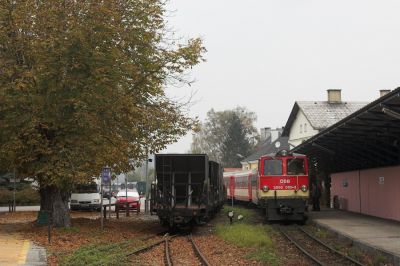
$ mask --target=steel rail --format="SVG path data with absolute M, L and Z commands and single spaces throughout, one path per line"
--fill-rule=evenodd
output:
M 345 258 L 355 264 L 360 266 L 364 266 L 365 265 L 357 261 L 345 254 L 341 252 L 336 250 L 330 246 L 318 239 L 302 228 L 300 226 L 296 225 L 295 226 L 296 228 L 301 231 L 306 235 L 312 239 L 330 250 L 335 253 Z
M 208 266 L 210 266 L 211 265 L 206 258 L 202 253 L 197 245 L 193 239 L 192 234 L 189 234 L 188 237 L 194 249 L 197 256 L 203 265 Z
M 140 248 L 139 249 L 132 252 L 126 255 L 126 256 L 130 256 L 138 254 L 146 251 L 158 245 L 162 244 L 165 240 L 162 240 L 158 241 L 147 246 Z
M 302 252 L 306 255 L 312 260 L 319 265 L 324 266 L 326 265 L 304 249 L 299 243 L 292 238 L 285 232 L 284 231 L 280 226 L 279 228 L 280 232 L 292 243 Z
M 151 244 L 138 249 L 132 252 L 127 254 L 126 256 L 130 256 L 138 254 L 146 251 L 151 249 L 156 246 L 161 244 L 164 243 L 165 239 L 154 242 L 154 243 Z M 149 239 L 153 238 L 153 236 L 149 237 L 147 237 L 143 239 L 145 241 Z M 169 238 L 173 238 L 177 236 L 176 235 L 174 235 Z M 163 236 L 166 237 L 167 237 L 167 235 Z
M 167 266 L 172 266 L 172 262 L 171 257 L 169 246 L 169 240 L 171 239 L 165 239 L 165 261 Z

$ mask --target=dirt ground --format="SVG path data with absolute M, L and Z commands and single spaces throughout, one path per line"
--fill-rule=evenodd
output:
M 141 213 L 137 215 L 133 213 L 129 218 L 122 214 L 118 220 L 114 217 L 110 220 L 105 221 L 103 231 L 100 226 L 100 212 L 71 212 L 71 228 L 53 228 L 51 232 L 51 243 L 48 242 L 47 226 L 40 227 L 36 225 L 37 212 L 18 212 L 16 213 L 7 213 L 0 215 L 0 227 L 8 227 L 12 226 L 14 231 L 18 231 L 24 238 L 31 240 L 40 246 L 44 246 L 47 250 L 49 265 L 59 265 L 61 259 L 82 247 L 88 245 L 117 243 L 129 240 L 140 239 L 148 239 L 152 241 L 161 240 L 166 229 L 161 226 L 156 216 L 152 216 Z M 263 265 L 260 261 L 247 259 L 247 255 L 255 252 L 250 248 L 238 247 L 226 242 L 215 234 L 215 226 L 219 223 L 226 223 L 226 218 L 222 212 L 207 224 L 197 227 L 193 231 L 193 237 L 201 250 L 212 265 Z M 277 232 L 270 235 L 273 241 L 274 249 L 281 265 L 310 265 L 310 261 Z M 130 258 L 131 265 L 164 265 L 163 256 L 164 252 L 162 244 L 151 250 Z M 178 254 L 178 261 L 182 263 L 187 259 L 180 254 L 190 254 L 190 245 L 187 245 L 185 240 L 176 240 L 172 246 L 174 254 Z M 251 223 L 255 225 L 265 223 L 263 215 L 256 210 L 252 210 Z M 134 244 L 129 247 L 133 251 L 137 249 Z
M 72 252 L 83 245 L 118 242 L 143 236 L 152 235 L 164 230 L 159 224 L 157 217 L 144 215 L 132 215 L 129 217 L 122 217 L 118 220 L 114 218 L 105 221 L 103 232 L 101 229 L 100 214 L 96 212 L 71 212 L 71 228 L 52 228 L 51 235 L 51 243 L 48 242 L 48 230 L 47 226 L 37 226 L 35 222 L 37 217 L 37 212 L 17 212 L 15 213 L 7 213 L 0 216 L 0 226 L 11 226 L 25 238 L 29 239 L 41 246 L 47 247 L 48 255 L 48 261 L 49 265 L 58 265 L 58 261 L 59 257 Z
M 100 214 L 96 212 L 71 212 L 71 228 L 53 228 L 51 232 L 51 243 L 48 242 L 47 226 L 38 227 L 35 222 L 37 216 L 37 212 L 18 212 L 16 213 L 8 213 L 0 216 L 0 225 L 11 225 L 16 228 L 18 232 L 26 238 L 31 240 L 39 245 L 46 247 L 48 255 L 48 265 L 58 265 L 61 258 L 71 253 L 84 245 L 107 243 L 115 243 L 136 238 L 155 237 L 166 230 L 160 224 L 157 217 L 143 214 L 135 215 L 126 218 L 123 214 L 118 221 L 115 217 L 105 223 L 103 232 L 100 227 Z M 195 239 L 199 246 L 207 257 L 212 265 L 260 265 L 260 263 L 243 259 L 250 250 L 233 246 L 227 243 L 213 234 L 213 224 L 202 226 L 198 231 L 198 235 Z M 157 259 L 162 253 L 162 248 L 157 248 L 151 252 L 142 254 L 132 259 L 132 265 L 158 265 L 157 261 L 163 265 L 163 260 Z M 156 255 L 157 252 L 161 254 Z

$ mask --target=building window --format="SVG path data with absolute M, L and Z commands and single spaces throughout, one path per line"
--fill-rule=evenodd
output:
M 307 130 L 307 124 L 305 122 L 304 127 L 304 131 L 306 134 Z
M 303 125 L 301 123 L 300 128 L 300 133 L 303 133 Z

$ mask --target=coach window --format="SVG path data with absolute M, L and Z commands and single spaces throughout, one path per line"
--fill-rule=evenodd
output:
M 280 160 L 265 160 L 264 163 L 264 175 L 282 175 L 282 161 Z
M 305 175 L 305 172 L 304 159 L 299 158 L 295 158 L 293 159 L 288 159 L 287 162 L 287 174 L 290 175 Z

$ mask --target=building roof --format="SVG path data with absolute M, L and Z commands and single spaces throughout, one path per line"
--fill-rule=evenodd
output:
M 360 109 L 369 103 L 367 102 L 350 102 L 330 103 L 327 101 L 296 101 L 290 115 L 282 134 L 284 136 L 289 136 L 290 130 L 299 110 L 301 110 L 304 114 L 314 129 L 321 130 L 326 128 Z
M 331 172 L 338 172 L 380 167 L 396 165 L 400 164 L 400 87 L 381 97 L 320 132 L 293 149 L 292 151 L 302 153 L 308 155 L 310 159 L 325 163 Z
M 255 152 L 244 159 L 241 161 L 244 163 L 258 160 L 260 157 L 264 155 L 273 153 L 274 154 L 280 150 L 284 149 L 289 150 L 290 148 L 288 142 L 288 137 L 280 137 L 271 143 L 269 138 L 261 144 Z M 277 149 L 275 145 L 279 140 L 280 145 Z

